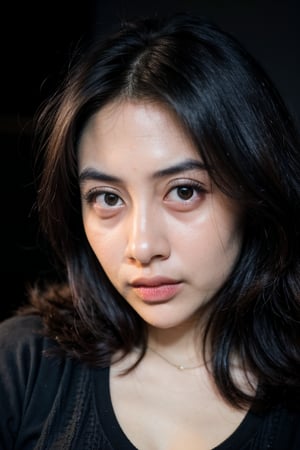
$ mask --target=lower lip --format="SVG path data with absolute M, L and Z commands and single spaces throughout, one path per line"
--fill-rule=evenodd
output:
M 181 284 L 168 284 L 156 286 L 146 286 L 134 287 L 134 291 L 136 295 L 146 302 L 158 302 L 170 300 L 172 298 L 179 292 L 181 288 Z

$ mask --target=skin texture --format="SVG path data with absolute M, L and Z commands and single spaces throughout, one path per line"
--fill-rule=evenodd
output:
M 237 206 L 213 186 L 194 146 L 174 116 L 163 107 L 154 103 L 142 103 L 123 101 L 107 105 L 90 120 L 83 133 L 79 145 L 79 173 L 81 186 L 83 223 L 88 240 L 104 270 L 116 288 L 148 325 L 148 344 L 174 363 L 198 368 L 181 372 L 149 349 L 140 364 L 125 376 L 118 376 L 135 361 L 138 353 L 134 351 L 112 365 L 110 373 L 110 390 L 114 412 L 125 434 L 136 447 L 146 450 L 175 450 L 184 448 L 202 450 L 212 448 L 229 436 L 243 419 L 246 412 L 234 410 L 220 398 L 199 354 L 199 342 L 195 346 L 195 333 L 204 317 L 199 310 L 222 284 L 230 272 L 239 252 L 241 243 L 240 214 Z
M 165 329 L 174 330 L 178 327 L 190 326 L 197 311 L 222 284 L 230 272 L 240 250 L 241 234 L 239 227 L 240 216 L 237 206 L 213 186 L 193 144 L 172 113 L 160 105 L 148 102 L 121 101 L 107 105 L 90 119 L 84 130 L 79 143 L 79 171 L 81 186 L 83 223 L 88 240 L 104 270 L 115 287 L 143 319 L 154 329 Z M 176 171 L 165 170 L 176 167 Z

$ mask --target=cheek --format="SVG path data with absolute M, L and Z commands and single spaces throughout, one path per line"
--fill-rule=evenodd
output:
M 120 252 L 116 247 L 117 243 L 119 242 L 111 231 L 107 229 L 103 229 L 99 227 L 99 223 L 95 220 L 89 220 L 88 218 L 84 218 L 83 224 L 87 239 L 99 262 L 105 271 L 107 271 L 107 268 L 112 268 L 117 266 L 117 262 L 116 259 Z
M 196 226 L 188 229 L 177 242 L 178 253 L 186 266 L 190 268 L 190 273 L 197 274 L 197 276 L 206 277 L 212 280 L 226 277 L 231 270 L 238 256 L 241 246 L 242 236 L 236 223 L 229 221 L 221 223 L 217 223 L 213 220 L 208 220 Z

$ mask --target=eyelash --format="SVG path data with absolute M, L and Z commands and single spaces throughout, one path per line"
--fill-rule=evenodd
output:
M 199 182 L 193 180 L 189 180 L 181 183 L 177 183 L 172 186 L 168 191 L 165 197 L 168 197 L 172 192 L 183 188 L 187 188 L 193 190 L 191 197 L 196 193 L 199 194 L 204 194 L 208 192 L 203 185 Z M 115 197 L 118 202 L 118 198 L 123 201 L 121 197 L 117 194 L 107 189 L 95 187 L 91 189 L 83 195 L 83 199 L 89 204 L 96 203 L 96 197 L 107 194 L 108 195 L 110 194 Z M 184 203 L 187 203 L 191 201 L 190 198 L 185 200 L 180 198 L 177 192 L 179 202 L 180 200 Z M 173 200 L 173 202 L 175 201 L 177 200 Z
M 178 182 L 168 191 L 167 196 L 169 196 L 172 191 L 181 190 L 179 189 L 186 188 L 192 190 L 193 190 L 192 197 L 195 193 L 199 194 L 203 194 L 207 193 L 207 191 L 201 183 L 193 180 L 189 180 L 178 184 Z M 191 200 L 189 199 L 180 199 L 184 202 L 188 202 Z M 179 197 L 178 193 L 177 191 L 178 199 Z
M 115 196 L 116 199 L 121 199 L 121 197 L 117 194 L 108 190 L 103 189 L 105 188 L 96 188 L 98 187 L 90 189 L 86 194 L 83 195 L 84 200 L 89 204 L 91 204 L 96 203 L 96 199 L 98 196 L 105 195 L 109 195 Z

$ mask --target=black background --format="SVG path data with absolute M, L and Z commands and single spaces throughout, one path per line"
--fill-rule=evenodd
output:
M 46 0 L 38 2 L 16 2 L 4 3 L 0 8 L 1 33 L 0 50 L 1 71 L 0 88 L 0 133 L 2 198 L 1 207 L 1 224 L 2 294 L 0 302 L 0 321 L 10 315 L 25 299 L 26 286 L 38 277 L 52 277 L 55 272 L 50 262 L 46 246 L 38 234 L 38 223 L 33 207 L 35 196 L 35 189 L 33 181 L 31 120 L 36 110 L 59 83 L 70 54 L 79 42 L 87 42 L 97 34 L 105 34 L 123 17 L 186 10 L 207 16 L 238 38 L 264 66 L 282 95 L 297 123 L 300 123 L 300 29 L 299 4 L 298 0 L 226 1 L 217 0 L 155 1 L 125 1 L 117 0 L 75 2 Z

